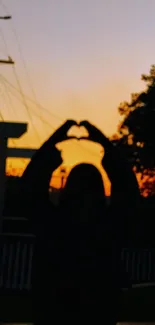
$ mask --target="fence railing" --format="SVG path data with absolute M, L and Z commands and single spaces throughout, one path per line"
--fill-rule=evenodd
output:
M 35 237 L 31 235 L 26 236 L 22 235 L 10 234 L 4 235 L 4 234 L 0 236 L 0 288 L 18 290 L 30 290 L 31 288 L 32 261 L 33 257 L 34 249 Z
M 34 249 L 35 240 L 35 236 L 31 235 L 5 234 L 0 235 L 0 289 L 23 290 L 31 291 L 31 284 L 32 264 Z M 122 251 L 122 261 L 124 265 L 127 272 L 131 275 L 131 279 L 133 284 L 147 283 L 151 283 L 155 282 L 155 249 L 141 249 L 137 248 L 133 249 L 124 248 Z
M 131 276 L 131 280 L 133 284 L 147 283 L 151 283 L 155 282 L 155 248 L 148 249 L 136 248 L 130 249 L 125 247 L 122 251 L 122 261 L 124 265 L 125 269 Z

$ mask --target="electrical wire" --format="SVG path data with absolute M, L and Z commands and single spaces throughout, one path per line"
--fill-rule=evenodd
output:
M 0 76 L 4 81 L 5 82 L 13 89 L 18 92 L 20 91 L 13 85 L 1 74 L 0 75 Z M 75 144 L 79 146 L 82 148 L 86 151 L 90 153 L 90 154 L 94 156 L 99 157 L 99 155 L 98 155 L 94 152 L 90 150 L 87 148 L 83 147 L 83 145 L 79 143 Z M 61 120 L 62 123 L 63 119 L 49 111 L 41 105 L 40 105 L 42 108 L 43 109 L 46 111 L 53 117 L 54 114 L 54 117 L 60 120 Z M 36 105 L 37 105 L 29 96 L 25 95 L 26 98 L 31 102 Z M 48 122 L 42 118 L 41 118 L 42 122 L 48 124 L 50 126 L 49 122 Z M 38 117 L 40 117 L 36 112 L 34 114 Z M 20 100 L 16 95 L 15 96 Z M 54 127 L 53 128 L 54 130 Z
M 81 144 L 77 142 L 76 145 L 83 149 L 84 150 L 88 152 L 92 155 L 98 157 L 99 157 L 96 153 L 92 151 L 87 148 L 86 148 Z M 55 129 L 55 128 L 49 121 L 48 119 L 48 121 L 43 118 L 42 119 L 41 121 L 49 127 L 53 129 L 54 131 Z M 12 92 L 11 92 L 14 97 L 15 95 L 15 98 L 21 102 L 21 98 L 17 96 L 17 93 L 16 95 Z M 36 111 L 32 108 L 31 109 L 33 110 L 33 114 L 38 117 L 40 117 Z M 10 92 L 10 89 L 9 90 Z
M 1 0 L 0 0 L 0 4 L 3 8 L 4 12 L 9 16 L 10 16 L 10 12 L 9 14 L 8 9 L 6 5 L 2 3 L 4 2 Z
M 8 56 L 7 46 L 4 36 L 2 29 L 0 27 L 0 31 L 1 37 L 3 41 L 5 49 L 3 53 L 4 55 Z
M 1 37 L 3 41 L 5 48 L 5 55 L 8 56 L 10 55 L 8 55 L 9 53 L 7 43 L 6 43 L 4 35 L 2 30 L 0 27 L 0 31 Z M 13 102 L 12 104 L 11 102 L 11 98 L 9 98 L 9 93 L 8 93 L 6 85 L 4 83 L 6 92 L 10 105 L 11 103 L 10 107 L 11 108 L 13 108 L 13 112 L 16 116 L 16 111 L 13 106 Z
M 33 100 L 32 98 L 25 94 L 24 95 L 28 101 L 29 101 L 34 104 L 42 110 L 43 110 L 51 116 L 51 117 L 56 119 L 62 122 L 63 120 L 63 118 L 57 115 L 50 111 L 42 105 Z M 18 92 L 20 91 L 10 82 L 1 74 L 0 73 L 1 78 L 12 88 Z
M 29 118 L 31 124 L 34 130 L 37 140 L 39 140 L 40 143 L 40 138 L 35 126 L 28 106 L 23 92 L 22 87 L 17 74 L 15 67 L 13 65 L 12 70 L 13 68 L 13 73 L 15 77 L 16 82 L 18 86 L 20 94 L 22 98 L 25 109 L 26 107 L 27 114 Z M 8 57 L 9 57 L 8 53 L 9 53 L 7 44 L 3 33 L 1 29 L 0 30 L 1 36 L 3 40 L 5 47 L 6 52 Z
M 6 84 L 4 84 L 5 86 L 5 90 L 8 100 L 10 108 L 14 109 L 13 110 L 13 114 L 16 115 L 18 121 L 17 111 L 16 113 L 16 111 L 12 100 L 11 99 L 10 93 L 9 92 L 6 86 Z
M 12 89 L 8 89 L 7 87 L 8 93 L 9 91 L 12 95 L 13 96 L 19 101 L 22 103 L 22 101 L 21 96 L 20 98 L 17 94 L 13 93 L 13 90 Z M 42 122 L 54 130 L 55 128 L 49 121 L 48 119 L 48 121 L 46 120 L 42 117 L 41 120 Z M 33 109 L 35 108 L 31 108 L 31 109 L 33 112 L 33 113 L 36 117 L 40 118 L 40 115 Z
M 23 63 L 24 68 L 27 75 L 27 78 L 32 92 L 34 99 L 33 101 L 29 96 L 24 95 L 18 76 L 14 67 L 13 66 L 13 71 L 22 99 L 24 105 L 27 111 L 29 118 L 34 129 L 36 134 L 37 138 L 39 138 L 38 133 L 36 130 L 36 129 L 31 116 L 28 105 L 27 106 L 26 98 L 33 103 L 38 107 L 42 109 L 52 116 L 57 118 L 62 121 L 62 118 L 59 117 L 54 114 L 51 114 L 51 112 L 43 107 L 43 106 L 38 103 L 34 89 L 32 85 L 28 71 L 24 57 L 22 52 L 20 43 L 18 39 L 16 31 L 13 25 L 12 23 L 12 28 L 11 28 L 16 40 L 18 47 L 21 59 Z M 7 15 L 11 15 L 10 14 L 6 5 L 5 6 L 1 0 L 0 3 L 3 7 L 3 8 Z M 95 156 L 99 156 L 87 148 L 86 148 L 82 146 L 83 145 L 76 143 L 85 150 L 94 155 Z M 12 84 L 7 81 L 5 77 L 1 75 L 5 81 L 6 82 L 12 87 L 16 90 L 18 91 Z M 7 52 L 7 44 L 4 37 L 3 33 L 2 32 L 2 36 L 5 46 Z M 43 121 L 42 115 L 41 117 L 39 114 L 39 118 Z
M 0 117 L 2 122 L 5 122 L 5 120 L 3 115 L 1 111 L 0 112 Z M 15 141 L 12 139 L 10 139 L 10 140 L 14 146 L 16 146 Z M 25 160 L 23 161 L 23 160 L 21 157 L 20 160 L 22 162 L 24 162 L 24 164 L 25 164 Z
M 32 95 L 36 104 L 39 104 L 32 82 L 30 76 L 27 66 L 22 50 L 21 45 L 18 38 L 16 30 L 13 24 L 14 23 L 11 23 L 12 31 L 14 35 L 18 48 L 21 60 L 23 64 L 23 65 L 26 75 L 30 89 L 31 89 Z
M 12 21 L 11 19 L 10 23 L 12 32 L 13 32 L 18 48 L 21 59 L 22 62 L 26 73 L 27 77 L 32 93 L 33 96 L 35 101 L 36 101 L 36 103 L 38 102 L 36 96 L 36 94 L 34 90 L 28 69 L 27 70 L 27 65 L 23 54 L 21 45 L 18 37 L 17 34 L 16 30 Z M 8 9 L 6 5 L 5 6 L 1 0 L 0 1 L 0 3 L 7 15 L 10 16 L 10 14 Z
M 22 99 L 24 107 L 25 106 L 27 113 L 28 116 L 30 120 L 32 126 L 36 135 L 36 137 L 39 141 L 40 143 L 40 137 L 33 121 L 29 108 L 27 104 L 27 102 L 21 86 L 21 84 L 18 77 L 17 73 L 14 67 L 12 67 L 15 77 L 17 84 L 19 88 L 19 92 L 20 92 Z
M 19 41 L 19 38 L 18 38 L 16 30 L 12 22 L 12 19 L 10 22 L 12 32 L 13 32 L 17 45 L 21 59 L 22 62 L 24 67 L 25 72 L 27 77 L 28 83 L 32 93 L 34 99 L 34 103 L 41 108 L 36 96 L 36 94 L 33 86 L 31 80 L 28 69 L 27 70 L 27 65 L 23 54 L 21 45 Z M 10 15 L 9 11 L 6 5 L 5 6 L 1 0 L 0 3 L 3 7 L 3 8 L 7 15 Z M 3 38 L 5 42 L 5 38 L 3 36 Z

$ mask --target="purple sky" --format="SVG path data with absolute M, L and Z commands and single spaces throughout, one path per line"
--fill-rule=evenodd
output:
M 16 72 L 19 78 L 24 92 L 36 101 L 27 77 L 13 30 L 17 33 L 19 42 L 36 96 L 38 101 L 53 114 L 58 115 L 62 120 L 68 117 L 78 119 L 87 118 L 97 124 L 107 134 L 113 134 L 116 130 L 119 119 L 117 108 L 120 102 L 130 98 L 130 93 L 140 90 L 144 85 L 140 80 L 141 73 L 148 73 L 151 64 L 155 63 L 155 44 L 154 40 L 155 28 L 155 0 L 150 0 L 19 0 L 2 0 L 6 7 L 0 5 L 0 15 L 6 13 L 6 8 L 13 17 L 12 22 L 0 20 L 0 35 L 1 39 L 0 54 L 3 59 L 8 53 L 16 62 Z M 6 119 L 28 121 L 29 117 L 21 101 L 17 101 L 10 92 L 13 108 L 9 103 L 3 82 L 0 85 L 1 101 L 1 111 Z M 53 117 L 28 101 L 29 109 L 35 113 L 39 114 L 50 123 L 52 127 L 56 127 L 60 124 L 60 120 Z M 52 131 L 49 127 L 34 116 L 34 122 L 39 131 L 41 141 Z M 14 86 L 18 87 L 12 68 L 8 66 L 1 66 L 1 72 Z M 23 138 L 26 146 L 31 141 L 32 145 L 39 146 L 33 129 L 30 125 L 28 136 Z M 2 37 L 2 32 L 7 44 L 7 52 Z

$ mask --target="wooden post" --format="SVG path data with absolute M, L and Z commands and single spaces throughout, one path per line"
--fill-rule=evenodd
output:
M 7 149 L 7 138 L 4 138 L 0 136 L 0 233 L 2 229 L 2 220 L 4 204 L 5 191 L 6 187 L 6 182 L 5 171 L 6 167 Z
M 60 171 L 61 175 L 61 188 L 62 190 L 64 186 L 64 182 L 66 171 L 66 170 L 63 166 Z
M 2 222 L 3 218 L 4 200 L 5 193 L 6 177 L 6 172 L 5 174 L 6 164 L 7 152 L 8 148 L 7 147 L 8 139 L 11 138 L 18 138 L 22 136 L 27 130 L 27 124 L 23 123 L 14 123 L 4 122 L 0 122 L 0 233 L 2 230 Z

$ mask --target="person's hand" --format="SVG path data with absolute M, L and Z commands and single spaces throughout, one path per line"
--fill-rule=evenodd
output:
M 67 140 L 73 139 L 77 139 L 77 137 L 75 136 L 68 136 L 67 134 L 69 130 L 72 126 L 76 126 L 78 125 L 76 121 L 72 120 L 67 120 L 64 124 L 57 129 L 51 137 L 51 140 L 54 145 L 60 142 Z
M 108 138 L 106 138 L 106 136 L 97 128 L 93 125 L 87 121 L 81 121 L 79 124 L 79 126 L 85 127 L 85 128 L 88 132 L 88 137 L 82 137 L 78 140 L 89 140 L 94 142 L 97 143 L 101 144 L 104 148 L 105 147 L 110 144 L 110 142 Z

